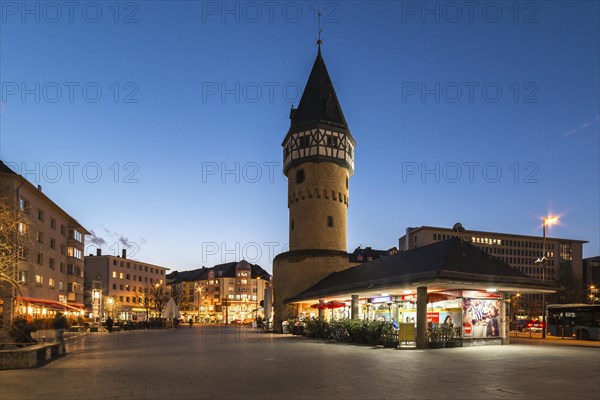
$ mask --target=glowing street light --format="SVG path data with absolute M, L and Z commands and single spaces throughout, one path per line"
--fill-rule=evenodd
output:
M 535 261 L 535 264 L 541 265 L 542 271 L 542 280 L 545 285 L 545 271 L 548 259 L 547 260 L 546 243 L 546 225 L 550 226 L 558 223 L 560 217 L 551 215 L 543 218 L 543 252 L 542 257 Z M 543 322 L 542 331 L 542 338 L 546 338 L 546 312 L 545 291 L 542 295 L 542 324 Z

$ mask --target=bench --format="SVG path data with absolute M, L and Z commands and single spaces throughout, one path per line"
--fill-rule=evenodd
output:
M 17 348 L 0 350 L 0 370 L 15 369 L 31 368 L 36 366 L 40 363 L 48 362 L 57 357 L 65 353 L 65 343 L 55 342 L 49 343 L 40 343 L 28 346 Z

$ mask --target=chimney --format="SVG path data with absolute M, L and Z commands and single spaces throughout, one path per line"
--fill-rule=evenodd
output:
M 37 187 L 38 191 L 42 192 L 42 186 L 38 184 Z
M 101 256 L 102 254 L 101 248 L 97 248 L 96 250 L 96 254 L 97 256 Z
M 125 259 L 126 257 L 126 249 L 122 249 L 122 258 Z

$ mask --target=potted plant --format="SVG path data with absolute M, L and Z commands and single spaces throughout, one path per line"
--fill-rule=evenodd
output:
M 381 343 L 382 325 L 380 321 L 373 320 L 368 322 L 367 327 L 367 343 L 370 345 L 377 345 Z
M 390 322 L 384 322 L 382 325 L 382 331 L 381 335 L 383 344 L 384 347 L 389 348 L 396 348 L 399 344 L 398 332 L 392 325 Z
M 442 329 L 440 325 L 432 322 L 429 322 L 427 326 L 428 347 L 432 349 L 445 348 L 446 346 L 446 342 L 444 334 Z
M 367 344 L 367 335 L 368 325 L 367 321 L 361 320 L 351 320 L 349 326 L 349 331 L 351 338 L 351 342 L 359 344 Z

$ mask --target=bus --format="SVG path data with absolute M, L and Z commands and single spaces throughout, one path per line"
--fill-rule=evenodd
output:
M 548 305 L 547 309 L 548 313 L 547 328 L 547 332 L 548 336 L 563 337 L 568 337 L 580 340 L 600 340 L 599 334 L 600 332 L 600 304 L 596 305 L 576 304 L 558 304 L 554 305 Z

